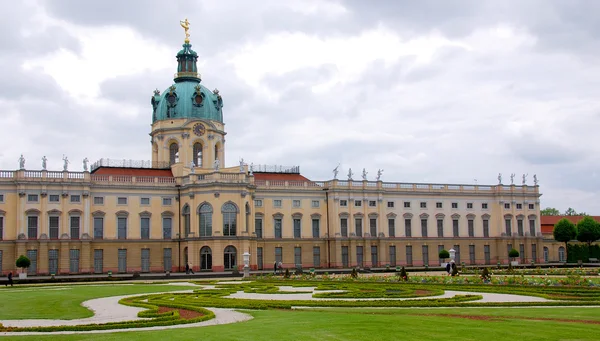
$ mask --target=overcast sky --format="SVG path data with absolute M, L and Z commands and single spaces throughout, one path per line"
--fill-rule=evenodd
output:
M 41 157 L 47 155 L 49 168 L 61 170 L 63 153 L 71 160 L 70 170 L 82 170 L 82 158 L 150 159 L 151 92 L 156 88 L 162 91 L 171 85 L 176 66 L 175 56 L 185 37 L 178 21 L 188 17 L 193 48 L 198 54 L 202 83 L 210 89 L 218 88 L 223 97 L 226 128 L 226 165 L 234 167 L 242 156 L 248 163 L 300 165 L 303 175 L 315 180 L 330 180 L 334 166 L 341 162 L 341 179 L 351 166 L 357 179 L 364 167 L 374 180 L 378 168 L 384 169 L 383 181 L 496 184 L 499 172 L 508 184 L 511 172 L 519 185 L 524 173 L 530 185 L 537 173 L 543 207 L 570 208 L 600 215 L 599 151 L 600 111 L 600 1 L 422 1 L 325 1 L 293 0 L 230 1 L 224 0 L 16 1 L 0 0 L 4 14 L 0 24 L 0 131 L 3 147 L 0 151 L 0 169 L 17 169 L 19 154 L 26 156 L 26 169 L 41 169 Z

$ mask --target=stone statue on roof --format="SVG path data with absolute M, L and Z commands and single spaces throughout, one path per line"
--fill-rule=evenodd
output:
M 381 177 L 384 170 L 382 169 L 378 169 L 377 173 L 377 177 L 376 180 L 379 181 L 381 180 Z
M 243 173 L 244 171 L 244 160 L 242 157 L 241 160 L 239 162 L 240 169 L 240 173 Z
M 19 168 L 20 170 L 24 170 L 25 168 L 25 159 L 22 153 L 19 159 Z
M 362 173 L 362 178 L 363 180 L 367 180 L 367 175 L 368 173 L 365 168 L 363 168 Z
M 523 174 L 522 179 L 522 185 L 524 186 L 526 185 L 526 181 L 528 174 Z
M 190 161 L 190 165 L 191 173 L 195 173 L 195 165 L 193 161 Z
M 333 170 L 334 175 L 334 179 L 337 179 L 337 174 L 338 176 L 340 164 L 338 164 Z
M 502 182 L 502 175 L 500 172 L 498 175 L 498 184 L 500 184 L 501 186 Z
M 189 43 L 189 39 L 190 35 L 189 32 L 190 24 L 187 18 L 184 20 L 180 21 L 180 24 L 183 29 L 184 27 L 185 39 L 185 43 Z
M 220 162 L 219 159 L 215 159 L 214 163 L 213 164 L 214 169 L 215 171 L 219 171 Z
M 348 175 L 348 180 L 352 181 L 353 179 L 352 180 L 353 173 L 351 168 L 349 168 Z
M 63 171 L 68 171 L 68 164 L 70 163 L 67 156 L 63 156 L 64 165 L 63 166 Z
M 534 185 L 537 186 L 538 184 L 538 179 L 536 174 L 534 174 L 533 177 L 534 181 Z
M 511 173 L 510 177 L 511 181 L 511 185 L 515 184 L 514 183 L 514 180 L 515 174 L 513 173 Z
M 46 170 L 47 168 L 47 160 L 46 156 L 43 156 L 42 159 L 42 170 Z
M 83 162 L 83 166 L 84 172 L 87 172 L 88 170 L 88 163 L 89 161 L 87 157 L 85 158 L 84 158 Z

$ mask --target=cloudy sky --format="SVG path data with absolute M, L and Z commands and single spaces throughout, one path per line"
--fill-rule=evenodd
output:
M 167 89 L 176 69 L 175 55 L 184 39 L 179 20 L 187 17 L 191 23 L 191 41 L 199 56 L 203 85 L 220 90 L 224 100 L 224 116 L 227 132 L 226 165 L 236 165 L 240 157 L 256 164 L 300 165 L 303 175 L 319 181 L 332 178 L 332 169 L 340 162 L 342 178 L 351 166 L 357 176 L 365 167 L 373 180 L 378 168 L 384 169 L 383 181 L 496 184 L 500 172 L 507 183 L 512 172 L 519 184 L 524 173 L 532 185 L 534 173 L 540 181 L 542 207 L 568 208 L 600 215 L 600 136 L 600 36 L 600 1 L 451 1 L 269 0 L 255 1 L 129 0 L 125 1 L 25 0 L 2 5 L 4 15 L 0 23 L 0 132 L 4 146 L 0 151 L 0 169 L 17 169 L 19 154 L 25 154 L 27 169 L 40 169 L 43 154 L 49 158 L 49 168 L 61 170 L 63 153 L 72 161 L 71 170 L 80 170 L 84 156 L 93 161 L 103 157 L 119 159 L 150 159 L 151 93 L 156 88 Z

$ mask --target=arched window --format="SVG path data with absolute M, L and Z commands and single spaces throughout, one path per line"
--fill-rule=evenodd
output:
M 233 203 L 229 202 L 222 205 L 223 221 L 223 236 L 236 236 L 237 216 L 237 207 Z
M 184 238 L 187 238 L 191 232 L 190 225 L 190 208 L 188 204 L 187 204 L 183 207 L 182 212 L 184 228 Z
M 194 164 L 198 167 L 202 167 L 203 162 L 202 151 L 202 144 L 200 143 L 195 143 L 193 147 L 193 160 Z
M 549 251 L 548 247 L 544 247 L 543 250 L 544 262 L 547 263 L 549 262 Z
M 218 155 L 219 149 L 218 144 L 215 144 L 214 151 L 214 157 L 216 159 L 214 160 L 219 159 L 219 153 Z
M 236 254 L 237 252 L 235 247 L 230 245 L 225 248 L 224 253 L 224 267 L 226 270 L 230 270 L 235 268 L 237 264 L 236 260 L 237 260 Z
M 559 262 L 566 262 L 565 252 L 565 248 L 562 246 L 560 248 L 559 246 L 558 252 Z
M 202 270 L 211 270 L 212 268 L 212 252 L 210 248 L 211 247 L 205 246 L 201 248 L 200 253 L 200 263 L 201 261 L 200 268 Z
M 179 161 L 178 158 L 179 145 L 175 142 L 174 142 L 170 144 L 169 149 L 169 159 L 170 165 L 172 165 Z
M 212 206 L 208 203 L 203 203 L 199 208 L 199 232 L 201 237 L 207 237 L 212 236 L 212 217 L 213 211 Z

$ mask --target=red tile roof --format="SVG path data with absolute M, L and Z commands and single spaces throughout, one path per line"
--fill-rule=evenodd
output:
M 310 180 L 303 176 L 299 174 L 287 173 L 254 173 L 255 180 L 271 180 L 294 181 L 310 181 Z
M 128 168 L 105 167 L 100 167 L 93 172 L 93 174 L 98 175 L 117 175 L 140 176 L 146 176 L 169 177 L 173 177 L 171 169 L 160 169 Z
M 585 217 L 583 216 L 568 216 L 560 215 L 558 216 L 541 216 L 541 227 L 542 233 L 546 233 L 550 234 L 553 232 L 554 226 L 557 222 L 564 218 L 565 218 L 572 222 L 575 224 Z M 600 222 L 600 216 L 592 216 L 590 217 L 599 222 Z

